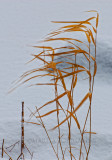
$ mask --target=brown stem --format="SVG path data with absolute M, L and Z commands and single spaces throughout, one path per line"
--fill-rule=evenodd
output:
M 23 153 L 24 145 L 24 102 L 22 102 L 22 111 L 21 124 L 21 153 Z
M 63 158 L 63 160 L 65 160 L 64 156 L 63 147 L 62 149 L 61 138 L 60 140 L 61 134 L 60 127 L 58 127 L 58 131 L 59 141 L 60 146 Z M 59 110 L 58 112 L 59 107 L 58 100 L 56 100 L 56 104 L 57 114 L 57 120 L 58 126 L 60 122 L 59 121 Z M 56 80 L 54 80 L 55 88 L 55 98 L 59 97 L 58 96 L 57 84 Z M 58 73 L 57 72 L 57 74 L 58 74 Z
M 4 140 L 3 138 L 2 149 L 2 157 L 3 159 L 4 151 Z

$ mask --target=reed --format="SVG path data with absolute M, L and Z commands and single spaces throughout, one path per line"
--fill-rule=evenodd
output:
M 54 90 L 55 98 L 44 104 L 36 109 L 35 112 L 31 113 L 31 117 L 35 116 L 38 119 L 40 119 L 40 124 L 44 129 L 46 133 L 57 159 L 59 159 L 58 151 L 56 152 L 50 137 L 43 121 L 42 118 L 50 115 L 56 112 L 57 125 L 50 130 L 58 129 L 58 142 L 60 147 L 63 160 L 65 160 L 65 152 L 69 151 L 68 152 L 71 160 L 74 159 L 76 160 L 76 155 L 73 151 L 74 148 L 78 148 L 76 146 L 72 146 L 71 142 L 72 136 L 72 132 L 73 126 L 72 121 L 75 122 L 80 134 L 81 139 L 80 144 L 79 151 L 79 155 L 77 155 L 79 160 L 84 159 L 88 160 L 88 156 L 90 151 L 91 145 L 91 134 L 95 134 L 92 131 L 91 120 L 92 110 L 91 112 L 92 98 L 94 85 L 94 81 L 97 69 L 96 58 L 96 46 L 97 30 L 99 18 L 99 15 L 97 11 L 87 11 L 89 12 L 93 12 L 96 16 L 87 19 L 82 21 L 52 21 L 56 24 L 60 23 L 65 25 L 50 33 L 45 39 L 40 42 L 45 44 L 43 45 L 32 46 L 40 50 L 39 51 L 38 54 L 33 54 L 33 58 L 30 62 L 37 59 L 42 62 L 42 67 L 30 70 L 26 72 L 21 76 L 19 81 L 20 85 L 38 77 L 44 77 L 49 76 L 52 82 L 38 83 L 34 85 L 43 85 L 54 86 Z M 81 73 L 87 74 L 88 86 L 88 91 L 76 107 L 74 104 L 74 92 L 76 85 L 77 87 L 78 78 Z M 89 100 L 88 110 L 86 114 L 86 117 L 84 122 L 84 126 L 81 126 L 79 122 L 80 117 L 77 116 L 77 112 L 84 104 L 84 103 Z M 61 125 L 65 123 L 67 124 L 68 136 L 68 147 L 64 148 L 61 140 L 62 136 L 61 129 Z M 56 106 L 55 109 L 51 110 L 43 115 L 40 115 L 40 110 L 55 102 Z M 80 36 L 84 35 L 86 39 L 86 42 L 81 39 L 76 39 L 76 38 L 61 36 L 66 33 L 74 35 L 79 32 Z M 83 54 L 84 60 L 89 66 L 86 67 L 77 63 L 77 56 L 79 57 Z M 67 46 L 62 46 L 52 47 L 51 43 L 59 42 L 63 41 L 67 43 Z M 67 108 L 61 104 L 61 99 L 66 96 Z M 71 82 L 69 89 L 65 80 L 66 77 L 71 77 Z M 84 137 L 85 134 L 89 134 L 89 145 L 86 144 Z M 62 122 L 60 119 L 61 112 L 64 112 L 65 117 Z M 89 131 L 86 132 L 85 130 L 87 123 L 89 120 Z M 91 53 L 91 45 L 94 45 L 95 51 L 94 53 Z M 61 57 L 65 57 L 67 61 L 61 61 Z M 60 93 L 59 87 L 63 88 L 63 93 Z M 61 63 L 64 67 L 59 69 L 58 67 Z M 86 49 L 83 49 L 81 46 L 82 43 Z M 83 147 L 86 154 L 83 154 Z M 64 51 L 60 51 L 61 49 L 65 49 Z M 71 58 L 72 62 L 68 61 Z M 67 64 L 70 67 L 66 67 Z M 58 61 L 55 60 L 58 59 Z

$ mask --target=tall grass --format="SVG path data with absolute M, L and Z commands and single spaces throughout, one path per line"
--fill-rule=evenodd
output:
M 30 61 L 33 61 L 37 59 L 42 62 L 42 67 L 30 70 L 24 73 L 20 78 L 20 83 L 23 84 L 35 78 L 40 77 L 46 77 L 46 76 L 50 77 L 51 81 L 46 83 L 38 83 L 34 85 L 43 85 L 54 86 L 54 90 L 55 98 L 52 100 L 47 102 L 41 106 L 37 108 L 35 112 L 31 114 L 31 117 L 35 116 L 38 119 L 40 119 L 40 124 L 44 129 L 53 150 L 55 154 L 57 159 L 60 159 L 58 151 L 54 147 L 50 137 L 49 132 L 46 128 L 44 123 L 42 119 L 56 112 L 57 125 L 52 128 L 52 130 L 58 129 L 58 142 L 61 152 L 63 160 L 65 160 L 65 153 L 68 151 L 71 160 L 77 157 L 74 151 L 75 146 L 72 146 L 71 140 L 72 138 L 73 121 L 74 121 L 79 131 L 81 139 L 80 140 L 80 147 L 78 148 L 79 152 L 78 158 L 79 160 L 84 159 L 88 160 L 88 156 L 90 151 L 91 145 L 91 134 L 95 134 L 92 132 L 91 121 L 92 111 L 91 113 L 92 98 L 94 85 L 94 81 L 97 69 L 96 58 L 96 47 L 97 29 L 98 25 L 99 15 L 97 11 L 87 11 L 92 12 L 97 16 L 91 17 L 82 21 L 52 21 L 56 24 L 60 23 L 65 25 L 55 31 L 51 32 L 43 41 L 40 41 L 45 44 L 43 45 L 32 46 L 39 49 L 38 54 L 33 54 L 34 58 Z M 84 72 L 87 76 L 88 84 L 88 91 L 76 107 L 74 104 L 74 91 L 77 85 L 79 75 Z M 77 111 L 83 106 L 86 101 L 89 101 L 88 109 L 86 115 L 83 126 L 80 125 L 79 121 L 81 117 L 77 117 Z M 62 143 L 62 139 L 61 128 L 62 124 L 67 124 L 68 136 L 68 147 L 64 148 Z M 55 102 L 56 106 L 55 108 L 40 116 L 40 111 L 47 106 Z M 89 65 L 85 67 L 84 65 L 78 64 L 77 60 L 77 56 L 79 57 L 83 55 L 83 60 Z M 62 41 L 66 42 L 68 44 L 65 46 L 61 46 L 53 47 L 52 44 L 59 43 Z M 61 104 L 61 99 L 66 96 L 67 108 Z M 89 134 L 89 145 L 86 144 L 84 136 L 85 134 Z M 65 78 L 71 77 L 70 89 L 69 86 L 68 88 Z M 79 33 L 81 39 L 73 38 L 73 37 L 77 33 Z M 60 120 L 61 112 L 63 112 L 65 116 L 63 120 Z M 89 130 L 85 132 L 86 125 L 89 120 Z M 63 37 L 62 35 L 67 33 L 73 36 L 71 37 L 65 36 Z M 91 45 L 94 45 L 94 53 L 91 53 Z M 85 35 L 86 41 L 82 41 L 82 35 Z M 60 93 L 59 87 L 63 88 L 63 93 Z M 63 56 L 67 61 L 60 61 Z M 85 151 L 86 155 L 83 155 L 83 148 Z M 85 46 L 86 50 L 82 48 L 81 45 Z M 59 68 L 58 65 L 64 66 L 63 68 Z M 71 58 L 72 62 L 68 61 Z M 59 51 L 62 49 L 63 51 Z M 55 60 L 58 59 L 58 61 Z M 30 78 L 27 77 L 30 76 Z

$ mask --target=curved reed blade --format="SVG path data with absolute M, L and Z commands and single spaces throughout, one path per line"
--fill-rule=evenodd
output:
M 71 107 L 72 105 L 73 107 L 73 99 L 71 95 L 71 91 L 69 91 L 67 95 L 68 95 L 68 99 Z
M 68 38 L 64 37 L 62 38 L 48 38 L 40 42 L 45 42 L 59 40 L 61 40 L 64 41 L 62 40 L 66 41 L 71 40 L 72 41 L 76 41 L 83 44 L 87 46 L 88 49 L 90 47 L 85 43 L 84 42 L 77 39 L 72 38 Z
M 77 74 L 75 77 L 75 81 L 73 83 L 73 87 L 74 89 L 77 83 Z
M 88 20 L 82 21 L 52 21 L 52 23 L 83 23 L 91 21 L 92 19 L 96 19 L 96 17 L 92 17 L 90 18 L 86 19 Z
M 92 12 L 99 13 L 95 10 L 91 10 L 87 11 L 84 12 Z
M 41 125 L 41 124 L 33 122 L 30 122 L 24 121 L 25 123 L 36 124 L 37 125 Z
M 36 118 L 41 118 L 49 115 L 55 112 L 62 110 L 63 109 L 53 109 L 55 110 L 50 110 L 52 111 L 48 112 L 47 113 L 40 116 L 36 116 Z
M 95 42 L 92 31 L 89 29 L 89 34 L 91 37 L 93 43 L 95 46 Z
M 48 85 L 46 86 L 50 85 L 48 86 L 52 85 L 51 86 L 56 84 L 52 83 L 37 83 L 29 86 L 41 85 Z
M 98 26 L 99 18 L 99 14 L 97 12 L 96 24 L 96 29 Z
M 73 75 L 86 71 L 89 76 L 91 77 L 91 73 L 87 70 L 83 69 L 82 70 L 78 70 L 67 74 L 66 75 L 55 78 L 56 80 L 59 79 L 65 78 L 70 76 Z M 54 79 L 53 78 L 53 80 L 54 80 Z

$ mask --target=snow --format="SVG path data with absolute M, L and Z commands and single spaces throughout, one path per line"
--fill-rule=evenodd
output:
M 56 20 L 82 20 L 88 17 L 89 14 L 83 11 L 91 10 L 95 9 L 99 12 L 100 16 L 99 26 L 98 31 L 98 40 L 97 38 L 98 46 L 97 50 L 98 56 L 98 73 L 96 77 L 93 99 L 92 118 L 92 130 L 98 134 L 92 136 L 92 146 L 91 151 L 89 157 L 90 160 L 112 160 L 112 108 L 111 110 L 112 102 L 112 81 L 111 83 L 112 75 L 112 57 L 111 53 L 112 49 L 112 28 L 111 16 L 112 14 L 112 1 L 110 0 L 64 0 L 31 0 L 0 0 L 0 69 L 0 139 L 0 146 L 4 137 L 5 141 L 5 146 L 9 146 L 19 140 L 20 140 L 20 125 L 21 103 L 23 100 L 25 103 L 25 119 L 28 119 L 30 113 L 27 108 L 28 106 L 31 110 L 35 110 L 35 106 L 41 106 L 45 102 L 54 97 L 53 92 L 53 88 L 43 87 L 41 86 L 28 88 L 26 85 L 19 88 L 10 94 L 6 94 L 12 85 L 11 83 L 19 77 L 23 72 L 35 67 L 39 64 L 35 63 L 37 62 L 26 65 L 24 64 L 31 59 L 31 54 L 36 52 L 36 50 L 30 46 L 34 45 L 43 38 L 50 32 L 58 28 L 58 24 L 54 25 L 51 21 Z M 56 159 L 51 147 L 50 146 L 46 136 L 42 128 L 31 124 L 25 124 L 25 143 L 34 154 L 34 160 L 46 160 L 44 159 L 54 160 Z M 77 98 L 79 95 L 83 97 L 87 86 L 87 82 L 80 81 L 78 88 L 79 87 L 81 90 L 80 94 L 77 90 Z M 54 126 L 55 121 L 51 115 L 48 120 L 49 124 L 47 127 L 49 128 Z M 19 155 L 18 146 L 16 146 L 13 152 L 13 160 Z M 55 140 L 56 134 L 53 130 L 53 135 L 50 131 L 53 140 Z M 77 142 L 73 142 L 79 144 L 78 140 L 79 138 L 77 133 Z M 26 151 L 26 157 L 30 159 L 29 155 Z M 63 126 L 63 132 L 66 132 L 66 130 Z M 80 112 L 83 113 L 83 108 Z M 66 147 L 66 140 L 64 144 Z M 44 82 L 44 79 L 40 80 Z

